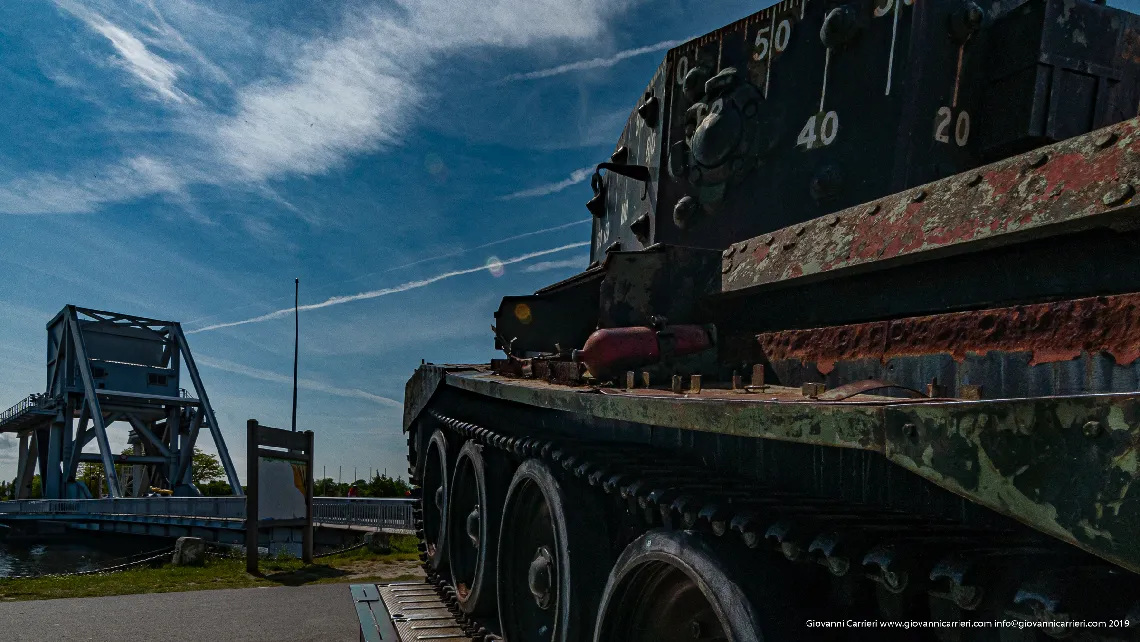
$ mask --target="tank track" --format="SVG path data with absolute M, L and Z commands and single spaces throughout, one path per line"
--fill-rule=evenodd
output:
M 539 458 L 561 474 L 564 483 L 583 484 L 604 495 L 619 518 L 625 508 L 617 550 L 651 528 L 695 530 L 717 538 L 737 538 L 745 548 L 773 550 L 801 573 L 830 578 L 829 603 L 818 609 L 818 620 L 861 618 L 903 620 L 1011 620 L 1027 623 L 1020 636 L 1000 639 L 1040 639 L 1036 629 L 1048 638 L 1092 640 L 1140 640 L 1140 578 L 1086 553 L 1026 529 L 985 529 L 837 499 L 777 491 L 736 476 L 726 475 L 668 451 L 639 444 L 511 435 L 428 410 L 427 414 L 451 434 L 501 451 L 517 459 Z M 465 631 L 477 642 L 499 640 L 487 623 L 464 617 L 446 575 L 434 572 L 427 563 L 421 507 L 414 514 L 426 576 Z M 1081 629 L 1055 628 L 1056 622 L 1109 622 L 1129 619 L 1130 628 Z M 409 433 L 409 462 L 415 479 L 414 433 Z M 968 635 L 944 639 L 974 639 Z

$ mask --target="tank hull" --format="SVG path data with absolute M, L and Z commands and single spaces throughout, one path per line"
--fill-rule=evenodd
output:
M 851 628 L 942 622 L 928 637 L 941 640 L 1137 639 L 1140 629 L 1140 189 L 1139 17 L 1092 3 L 1040 0 L 991 3 L 891 0 L 843 3 L 788 0 L 670 51 L 640 98 L 612 156 L 593 176 L 591 265 L 586 272 L 528 295 L 505 297 L 496 315 L 496 347 L 508 355 L 487 365 L 421 366 L 406 387 L 404 420 L 412 480 L 421 487 L 426 530 L 446 530 L 433 521 L 450 494 L 434 463 L 475 441 L 508 483 L 495 552 L 479 549 L 479 560 L 497 559 L 497 611 L 459 620 L 476 639 L 667 641 L 697 639 L 830 639 L 828 622 Z M 423 533 L 428 573 L 442 595 L 464 595 L 466 579 L 434 561 L 429 544 L 449 534 Z M 451 540 L 479 548 L 489 526 L 480 523 Z M 886 86 L 863 82 L 876 69 Z M 876 640 L 883 631 L 845 631 Z M 666 342 L 669 327 L 686 329 Z

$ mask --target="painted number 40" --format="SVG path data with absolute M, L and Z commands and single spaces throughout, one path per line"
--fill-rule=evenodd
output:
M 838 115 L 834 110 L 829 112 L 817 114 L 810 117 L 799 134 L 796 141 L 797 146 L 802 146 L 809 150 L 829 145 L 836 139 L 839 127 Z
M 950 107 L 943 106 L 939 109 L 935 121 L 934 138 L 937 142 L 949 144 L 950 140 L 950 129 L 951 121 L 954 120 L 953 133 L 954 142 L 959 146 L 965 146 L 969 140 L 970 130 L 970 115 L 964 110 L 959 112 L 956 118 L 953 118 L 953 113 Z

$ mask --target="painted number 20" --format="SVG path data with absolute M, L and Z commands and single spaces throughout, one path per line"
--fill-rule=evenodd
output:
M 797 146 L 803 146 L 807 149 L 813 149 L 831 144 L 837 137 L 839 126 L 837 111 L 830 111 L 811 116 L 799 134 L 796 141 Z
M 953 113 L 950 107 L 943 106 L 938 110 L 935 122 L 934 138 L 937 142 L 948 143 L 950 139 L 948 131 L 952 120 L 954 120 L 954 127 L 953 131 L 954 141 L 958 146 L 966 146 L 970 133 L 970 115 L 964 110 L 959 112 L 956 119 L 953 119 Z

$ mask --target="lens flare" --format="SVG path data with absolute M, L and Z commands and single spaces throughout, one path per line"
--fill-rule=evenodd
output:
M 487 271 L 496 278 L 503 276 L 506 270 L 506 266 L 503 266 L 503 261 L 500 261 L 498 257 L 487 257 Z
M 505 272 L 505 268 L 501 260 L 494 256 L 490 256 L 486 262 L 486 268 L 492 276 L 497 278 L 502 276 Z
M 447 179 L 448 169 L 441 156 L 434 153 L 430 153 L 425 156 L 424 166 L 427 172 L 440 182 Z

